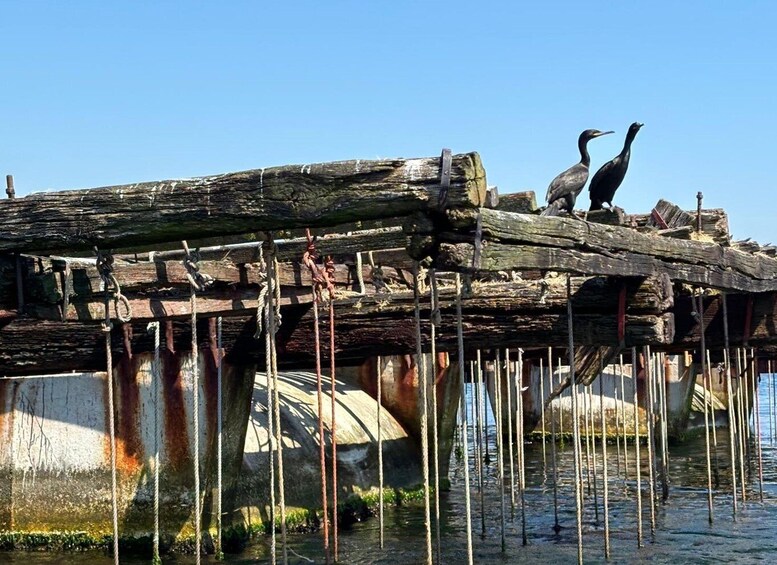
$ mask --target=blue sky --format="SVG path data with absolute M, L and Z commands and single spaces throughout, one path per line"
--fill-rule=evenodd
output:
M 773 198 L 777 87 L 777 4 L 770 2 L 456 2 L 131 2 L 0 2 L 0 132 L 0 174 L 14 173 L 20 195 L 43 189 L 77 188 L 214 173 L 284 164 L 385 156 L 432 156 L 446 146 L 457 152 L 480 151 L 490 180 L 503 193 L 532 188 L 542 197 L 551 178 L 577 160 L 576 137 L 585 128 L 614 129 L 617 134 L 591 142 L 592 170 L 618 153 L 630 122 L 646 123 L 635 142 L 630 171 L 615 200 L 629 212 L 647 212 L 661 196 L 692 209 L 698 189 L 704 192 L 707 207 L 726 207 L 735 237 L 777 242 Z

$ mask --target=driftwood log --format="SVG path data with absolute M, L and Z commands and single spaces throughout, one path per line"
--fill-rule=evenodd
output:
M 276 167 L 192 179 L 172 180 L 90 189 L 34 194 L 26 197 L 0 201 L 0 251 L 21 251 L 44 254 L 64 250 L 68 252 L 91 249 L 95 245 L 105 248 L 116 248 L 231 234 L 340 224 L 352 221 L 401 216 L 439 206 L 441 158 L 429 158 L 350 161 Z M 447 206 L 476 207 L 484 204 L 486 189 L 485 172 L 477 152 L 453 156 Z

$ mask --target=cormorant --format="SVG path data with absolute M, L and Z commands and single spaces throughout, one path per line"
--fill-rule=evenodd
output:
M 614 195 L 624 179 L 629 163 L 631 145 L 640 129 L 644 124 L 636 122 L 630 126 L 626 136 L 623 149 L 620 154 L 610 161 L 604 164 L 595 174 L 589 186 L 591 204 L 589 211 L 602 209 L 605 202 L 611 208 Z
M 581 157 L 580 162 L 555 177 L 549 186 L 546 197 L 549 206 L 540 214 L 546 216 L 556 216 L 562 209 L 572 214 L 577 196 L 582 190 L 588 178 L 589 173 L 590 157 L 587 148 L 588 141 L 599 136 L 614 133 L 613 131 L 604 132 L 594 129 L 588 129 L 579 134 L 578 145 Z

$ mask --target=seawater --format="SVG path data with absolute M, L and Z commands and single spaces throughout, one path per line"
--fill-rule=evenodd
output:
M 714 496 L 714 522 L 708 523 L 705 436 L 670 447 L 669 465 L 670 494 L 667 502 L 657 502 L 655 534 L 651 534 L 647 476 L 647 449 L 641 447 L 644 546 L 637 549 L 636 492 L 634 445 L 629 443 L 629 478 L 625 480 L 623 445 L 620 458 L 621 476 L 617 472 L 617 450 L 614 442 L 608 445 L 609 502 L 611 563 L 777 563 L 777 430 L 770 420 L 771 380 L 766 377 L 759 388 L 763 468 L 763 504 L 759 500 L 758 467 L 755 457 L 749 462 L 748 501 L 738 504 L 737 520 L 733 520 L 728 436 L 724 428 L 717 429 L 717 476 L 719 480 Z M 483 505 L 478 490 L 470 435 L 470 470 L 473 539 L 475 563 L 563 564 L 577 562 L 576 520 L 571 441 L 557 447 L 559 519 L 561 530 L 555 533 L 550 442 L 543 457 L 541 440 L 526 444 L 526 522 L 528 545 L 522 546 L 520 499 L 516 488 L 516 506 L 512 507 L 507 453 L 505 449 L 505 525 L 506 549 L 501 551 L 501 507 L 493 415 L 488 410 L 490 463 L 484 466 Z M 385 512 L 385 549 L 379 549 L 379 526 L 377 518 L 340 530 L 340 564 L 425 564 L 424 510 L 422 506 L 386 507 Z M 463 457 L 452 457 L 450 474 L 451 490 L 441 494 L 441 564 L 466 563 L 466 524 Z M 604 528 L 602 519 L 601 446 L 597 443 L 599 522 L 595 519 L 593 491 L 589 495 L 584 472 L 584 558 L 586 563 L 604 563 Z M 75 554 L 15 554 L 0 554 L 0 561 L 30 565 L 62 565 L 67 564 L 110 565 L 113 558 L 99 553 Z M 290 564 L 324 563 L 321 533 L 289 535 Z M 269 563 L 269 539 L 261 539 L 238 555 L 227 555 L 224 564 Z M 191 556 L 164 557 L 164 563 L 189 565 L 195 562 Z M 122 563 L 136 565 L 150 560 L 122 558 Z M 481 511 L 486 525 L 485 537 L 481 535 Z M 218 563 L 212 556 L 202 558 L 204 563 Z M 278 535 L 278 564 L 282 562 Z

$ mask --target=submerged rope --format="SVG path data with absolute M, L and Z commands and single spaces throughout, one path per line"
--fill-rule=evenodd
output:
M 553 478 L 554 523 L 554 531 L 558 534 L 561 528 L 559 523 L 558 512 L 558 474 L 556 454 L 556 409 L 557 399 L 553 399 L 550 405 L 551 411 L 551 459 Z M 549 381 L 552 390 L 553 363 L 552 362 L 552 347 L 548 347 L 548 361 Z
M 710 445 L 709 412 L 708 406 L 712 405 L 710 381 L 708 371 L 704 318 L 704 309 L 702 296 L 700 295 L 692 298 L 699 304 L 695 309 L 699 319 L 700 329 L 701 366 L 704 397 L 705 445 L 707 474 L 707 486 L 708 520 L 709 524 L 713 524 L 713 504 L 712 481 L 712 471 Z
M 280 515 L 281 527 L 282 551 L 284 565 L 288 564 L 288 555 L 284 477 L 283 456 L 283 442 L 281 425 L 279 384 L 277 364 L 276 335 L 280 321 L 280 287 L 278 277 L 278 263 L 273 243 L 270 238 L 267 253 L 267 280 L 268 286 L 267 311 L 268 315 L 267 326 L 267 331 L 270 353 L 270 370 L 272 377 L 274 424 L 276 440 Z
M 727 396 L 728 406 L 728 420 L 730 451 L 732 482 L 732 512 L 734 521 L 736 521 L 737 513 L 737 477 L 735 447 L 734 412 L 732 384 L 731 376 L 728 321 L 727 298 L 725 293 L 721 293 L 723 312 L 724 348 L 724 369 L 726 377 Z
M 428 401 L 427 397 L 428 383 L 426 367 L 422 351 L 422 342 L 420 314 L 420 268 L 416 261 L 414 268 L 414 289 L 416 356 L 416 365 L 420 378 L 421 406 L 421 440 L 424 501 L 424 522 L 426 538 L 426 563 L 431 565 L 433 561 L 430 510 L 429 474 L 428 415 Z
M 223 395 L 222 386 L 223 370 L 222 366 L 223 362 L 222 335 L 222 318 L 220 315 L 217 319 L 217 543 L 215 551 L 217 559 L 223 560 L 222 533 L 222 520 L 223 512 L 222 503 L 223 481 L 222 473 L 223 415 Z
M 610 559 L 610 538 L 609 515 L 609 501 L 608 478 L 607 453 L 607 435 L 604 405 L 604 395 L 603 386 L 604 372 L 603 359 L 600 358 L 599 392 L 601 433 L 602 443 L 602 457 L 603 461 L 602 468 L 603 498 L 604 526 L 605 559 Z
M 469 471 L 468 428 L 466 405 L 464 405 L 463 416 L 464 432 L 462 435 L 463 439 L 464 465 L 465 493 L 466 526 L 467 538 L 467 559 L 468 565 L 473 565 L 474 562 L 473 551 L 471 515 L 470 482 Z M 462 293 L 460 273 L 456 273 L 455 277 L 456 291 L 457 340 L 458 344 L 458 357 L 460 388 L 460 394 L 464 400 L 466 396 L 465 391 L 464 348 L 463 336 Z
M 496 430 L 497 463 L 498 471 L 499 488 L 500 506 L 500 532 L 501 550 L 504 554 L 506 550 L 505 523 L 505 493 L 502 434 L 503 434 L 502 426 L 501 375 L 501 360 L 498 348 L 495 356 L 493 376 L 494 378 L 494 411 Z
M 655 480 L 654 469 L 655 465 L 654 444 L 654 438 L 653 407 L 654 405 L 653 392 L 652 358 L 649 346 L 644 346 L 646 389 L 647 387 L 646 408 L 648 442 L 647 446 L 648 450 L 649 470 L 650 519 L 651 535 L 655 535 L 655 527 L 656 523 L 655 510 Z
M 193 447 L 193 460 L 195 499 L 195 552 L 197 565 L 201 562 L 202 543 L 201 520 L 201 503 L 199 441 L 199 361 L 197 327 L 197 300 L 196 291 L 204 288 L 197 264 L 197 257 L 189 251 L 187 241 L 182 241 L 186 256 L 183 262 L 190 282 L 191 335 L 191 372 L 193 396 L 192 404 L 193 422 L 193 434 L 194 438 Z
M 152 563 L 155 565 L 161 565 L 160 548 L 159 515 L 159 508 L 160 504 L 159 495 L 159 471 L 160 457 L 159 453 L 160 435 L 159 418 L 162 407 L 161 403 L 159 383 L 161 376 L 160 351 L 160 335 L 159 322 L 150 322 L 147 327 L 147 331 L 153 332 L 154 346 L 154 358 L 152 368 L 153 389 L 154 397 L 154 523 L 153 546 Z
M 111 490 L 112 512 L 113 534 L 113 545 L 114 561 L 116 565 L 119 565 L 118 512 L 118 504 L 117 475 L 115 421 L 114 394 L 113 369 L 111 339 L 111 332 L 112 326 L 108 311 L 107 298 L 106 301 L 106 320 L 102 328 L 105 335 L 105 341 L 108 388 L 109 431 L 110 439 L 111 473 Z
M 510 481 L 511 501 L 511 518 L 514 519 L 516 502 L 515 485 L 515 477 L 514 470 L 515 464 L 513 446 L 514 439 L 513 428 L 512 391 L 514 387 L 514 381 L 511 377 L 510 358 L 510 353 L 509 349 L 505 349 L 505 375 L 507 400 L 508 444 L 508 454 Z M 518 398 L 516 400 L 518 403 L 521 391 L 517 391 Z M 516 437 L 517 435 L 518 423 L 516 418 Z
M 317 279 L 319 272 L 315 260 L 315 246 L 310 230 L 306 228 L 307 248 L 303 255 L 302 262 L 310 270 L 312 278 L 313 310 L 314 342 L 316 374 L 316 384 L 319 449 L 319 459 L 322 503 L 323 539 L 326 565 L 330 563 L 329 527 L 327 481 L 325 433 L 323 414 L 323 378 L 321 360 L 319 305 L 322 290 L 322 286 L 326 282 L 322 279 Z
M 437 390 L 438 363 L 436 341 L 436 327 L 441 324 L 441 315 L 439 305 L 438 285 L 434 268 L 428 270 L 430 285 L 430 304 L 431 308 L 430 323 L 431 351 L 430 353 L 433 373 L 431 394 L 432 398 L 432 448 L 434 471 L 435 522 L 436 559 L 439 565 L 441 558 L 440 510 L 439 450 L 438 445 L 438 413 Z
M 382 410 L 382 360 L 379 355 L 376 360 L 377 376 L 376 374 L 377 388 L 376 396 L 377 406 L 377 425 L 378 447 L 379 485 L 379 519 L 380 539 L 379 541 L 380 549 L 384 549 L 384 478 L 383 455 L 381 414 Z
M 519 348 L 518 351 L 517 388 L 518 392 L 517 405 L 518 446 L 519 460 L 519 489 L 521 501 L 522 541 L 522 545 L 526 546 L 528 542 L 527 538 L 526 523 L 525 484 L 525 455 L 524 432 L 523 395 L 523 349 Z
M 582 513 L 582 486 L 580 476 L 580 466 L 581 462 L 580 453 L 580 439 L 577 396 L 575 388 L 575 374 L 574 341 L 571 283 L 571 278 L 568 274 L 567 279 L 567 314 L 568 336 L 568 350 L 573 418 L 573 440 L 575 463 L 574 467 L 575 477 L 575 492 L 577 539 L 577 551 L 578 563 L 582 565 L 583 561 Z
M 643 546 L 642 511 L 642 496 L 641 473 L 640 444 L 639 421 L 639 409 L 637 379 L 637 366 L 638 362 L 636 348 L 632 346 L 631 351 L 632 358 L 631 369 L 631 374 L 633 382 L 633 411 L 635 442 L 635 459 L 636 481 L 637 490 L 636 494 L 637 508 L 637 543 L 639 549 Z

